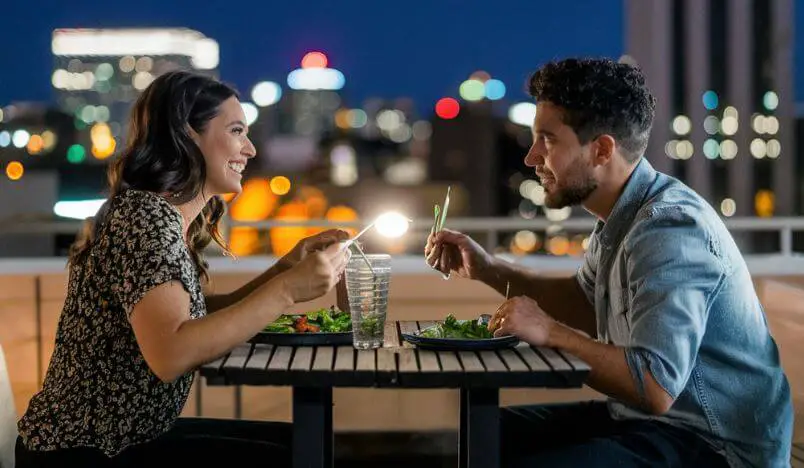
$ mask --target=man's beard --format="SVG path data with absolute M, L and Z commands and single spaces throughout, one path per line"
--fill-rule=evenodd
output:
M 553 186 L 558 190 L 552 193 L 547 192 L 545 198 L 545 207 L 553 209 L 560 209 L 569 206 L 579 205 L 585 201 L 598 186 L 597 181 L 589 174 L 583 174 L 583 179 L 567 187 L 560 188 L 555 185 Z

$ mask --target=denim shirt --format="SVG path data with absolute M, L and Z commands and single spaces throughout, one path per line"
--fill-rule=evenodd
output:
M 631 374 L 639 392 L 644 393 L 645 370 L 649 370 L 658 384 L 676 400 L 668 412 L 656 417 L 611 398 L 607 404 L 614 419 L 653 419 L 694 431 L 725 456 L 731 467 L 789 467 L 793 421 L 793 410 L 789 385 L 780 363 L 780 357 L 744 259 L 724 224 L 711 206 L 682 182 L 658 172 L 643 157 L 633 172 L 606 222 L 597 222 L 577 279 L 596 312 L 598 340 L 623 347 Z

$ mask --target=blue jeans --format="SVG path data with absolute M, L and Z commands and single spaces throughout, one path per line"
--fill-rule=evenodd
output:
M 57 450 L 52 452 L 27 450 L 18 437 L 15 453 L 17 468 L 81 467 L 103 468 L 156 467 L 168 466 L 168 460 L 181 460 L 181 466 L 194 467 L 228 467 L 239 466 L 245 460 L 258 460 L 257 466 L 288 468 L 291 464 L 292 426 L 288 423 L 263 422 L 200 418 L 179 418 L 169 431 L 151 442 L 128 447 L 115 457 L 109 458 L 99 450 L 85 447 Z
M 611 418 L 605 402 L 591 401 L 579 403 L 502 408 L 501 413 L 501 437 L 502 465 L 507 468 L 544 467 L 586 467 L 591 468 L 614 467 L 705 467 L 709 468 L 728 467 L 725 458 L 717 453 L 702 439 L 692 432 L 655 421 L 618 421 Z

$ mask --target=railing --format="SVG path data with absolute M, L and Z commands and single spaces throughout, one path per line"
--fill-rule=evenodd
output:
M 804 257 L 794 250 L 794 232 L 804 231 L 804 217 L 745 218 L 723 218 L 726 225 L 734 235 L 756 232 L 777 232 L 779 252 L 761 255 L 745 250 L 744 256 L 753 274 L 766 275 L 804 275 Z M 559 227 L 564 233 L 589 234 L 595 226 L 595 217 L 572 217 L 556 223 L 543 218 L 530 220 L 513 218 L 449 218 L 446 227 L 472 235 L 490 252 L 497 250 L 500 245 L 501 234 L 522 230 L 545 231 Z M 75 234 L 83 226 L 81 221 L 55 222 L 51 220 L 36 220 L 29 217 L 25 220 L 0 222 L 0 239 L 6 234 Z M 279 227 L 334 227 L 359 229 L 368 225 L 368 221 L 338 222 L 321 219 L 301 221 L 286 221 L 270 220 L 254 222 L 235 221 L 227 217 L 222 224 L 226 236 L 235 227 L 251 227 L 259 229 L 269 229 Z M 507 256 L 513 261 L 547 271 L 565 271 L 576 268 L 580 261 L 579 257 L 544 255 Z M 234 262 L 224 257 L 217 257 L 214 250 L 208 253 L 212 267 L 227 270 L 259 270 L 266 262 L 265 254 L 243 257 Z M 415 251 L 405 255 L 400 255 L 394 260 L 403 271 L 418 271 L 426 268 L 421 258 L 421 251 Z M 407 236 L 415 236 L 412 241 L 423 246 L 432 225 L 432 219 L 417 219 L 412 222 Z M 55 264 L 50 261 L 40 259 L 26 265 L 34 269 Z M 7 268 L 11 266 L 9 261 L 0 261 Z

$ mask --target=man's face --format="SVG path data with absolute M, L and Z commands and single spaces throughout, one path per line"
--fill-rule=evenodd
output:
M 545 205 L 549 208 L 560 208 L 583 203 L 599 185 L 594 175 L 590 152 L 590 145 L 581 145 L 574 130 L 562 122 L 562 109 L 549 102 L 542 102 L 537 105 L 537 112 L 532 127 L 533 143 L 524 160 L 526 165 L 534 168 L 545 190 Z

